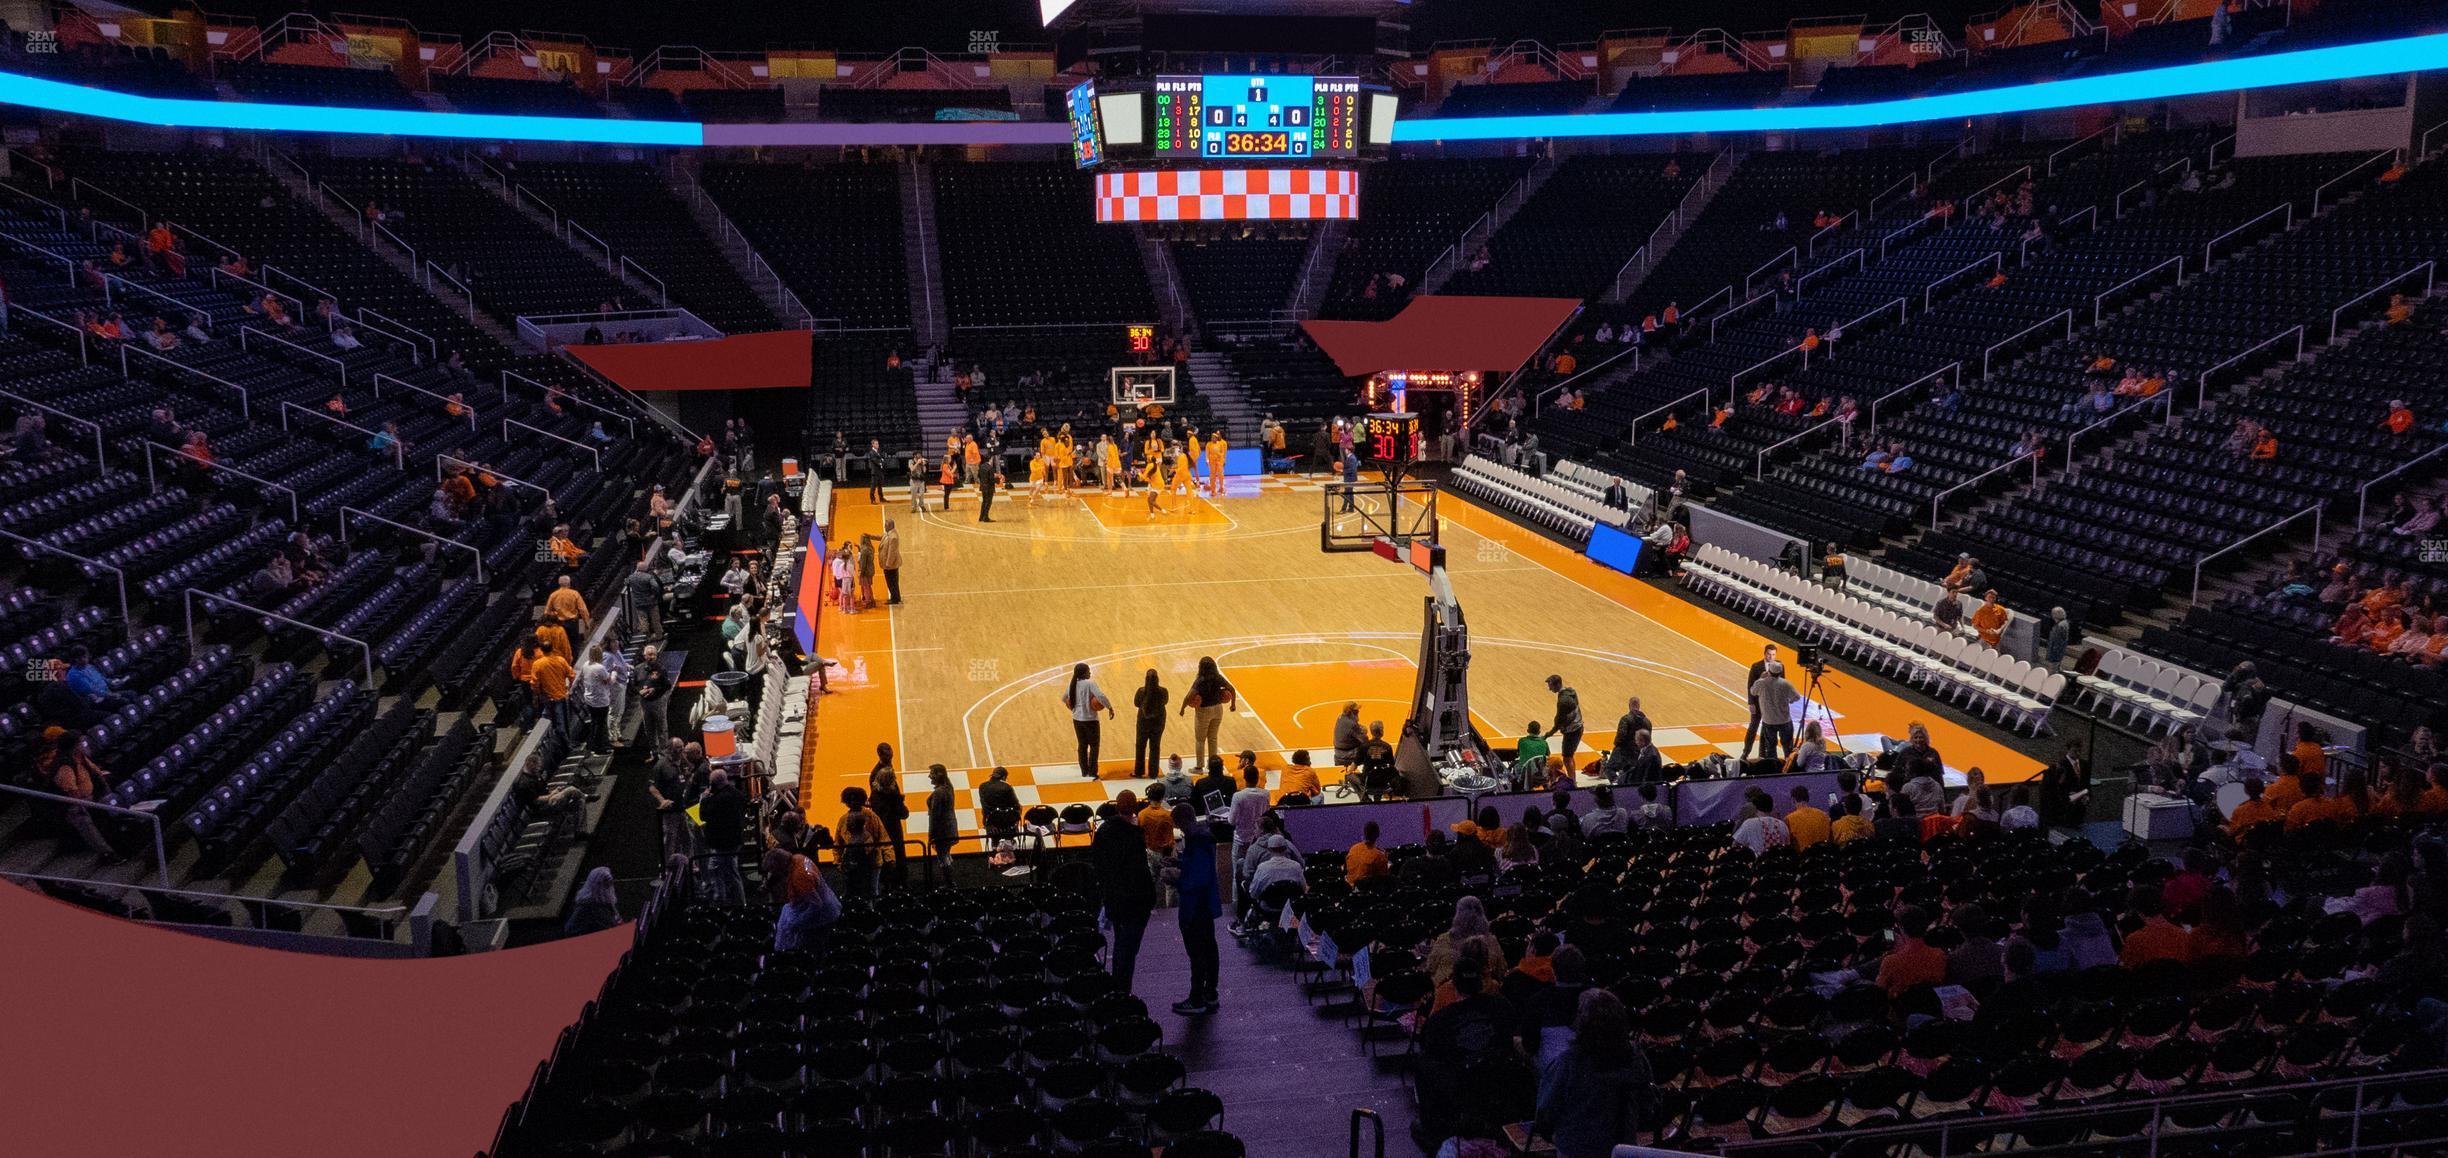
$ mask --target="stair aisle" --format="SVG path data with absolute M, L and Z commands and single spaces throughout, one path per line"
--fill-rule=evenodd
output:
M 947 361 L 920 368 L 913 379 L 914 396 L 924 438 L 920 448 L 940 448 L 947 435 L 967 427 L 968 411 L 956 394 L 952 380 L 952 365 Z
M 1362 1039 L 1334 1013 L 1303 998 L 1294 977 L 1236 942 L 1220 925 L 1220 1011 L 1212 1015 L 1185 1018 L 1169 1006 L 1187 995 L 1189 966 L 1175 910 L 1159 908 L 1152 917 L 1138 961 L 1133 987 L 1162 1027 L 1167 1050 L 1186 1064 L 1186 1085 L 1213 1090 L 1226 1105 L 1221 1127 L 1241 1138 L 1252 1158 L 1343 1153 L 1354 1108 L 1371 1108 L 1383 1118 L 1389 1156 L 1418 1153 L 1407 1136 L 1413 1115 L 1410 1094 L 1399 1071 L 1384 1069 L 1369 1057 Z M 1381 1042 L 1376 1048 L 1389 1059 L 1401 1056 L 1400 1042 Z
M 934 177 L 930 167 L 918 161 L 900 167 L 902 219 L 905 256 L 907 263 L 912 326 L 920 346 L 939 346 L 946 341 L 949 329 L 944 288 L 942 256 L 935 213 Z
M 1188 367 L 1190 383 L 1207 402 L 1213 417 L 1224 426 L 1231 441 L 1240 445 L 1255 437 L 1260 419 L 1264 417 L 1260 406 L 1250 395 L 1225 354 L 1216 351 L 1192 350 Z

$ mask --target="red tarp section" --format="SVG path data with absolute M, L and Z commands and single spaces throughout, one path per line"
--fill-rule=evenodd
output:
M 1346 375 L 1365 376 L 1388 370 L 1514 371 L 1578 310 L 1581 300 L 1566 298 L 1432 295 L 1416 298 L 1391 320 L 1380 322 L 1310 320 L 1304 324 L 1307 333 Z
M 710 340 L 604 345 L 571 344 L 565 348 L 597 373 L 631 391 L 711 390 L 804 387 L 811 385 L 811 331 L 793 330 L 731 336 Z
M 633 940 L 632 926 L 535 946 L 445 959 L 365 960 L 232 944 L 103 915 L 0 882 L 0 969 L 17 991 L 0 1006 L 0 1151 L 53 1158 L 154 1155 L 188 1158 L 375 1158 L 468 1155 L 489 1146 L 500 1118 Z

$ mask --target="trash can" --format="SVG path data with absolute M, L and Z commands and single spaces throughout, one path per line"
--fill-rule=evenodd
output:
M 713 674 L 709 681 L 724 704 L 745 700 L 748 696 L 751 674 L 743 671 L 724 671 Z

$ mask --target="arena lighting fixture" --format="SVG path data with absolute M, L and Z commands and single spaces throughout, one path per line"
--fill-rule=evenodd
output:
M 1652 112 L 1411 119 L 1394 124 L 1393 141 L 1486 140 L 1850 129 L 2149 100 L 2448 68 L 2448 34 L 2433 34 L 1907 99 L 1838 105 Z M 418 111 L 153 97 L 0 72 L 0 103 L 90 117 L 168 127 L 664 146 L 819 144 L 836 136 L 883 144 L 922 134 L 925 143 L 1031 144 L 1067 141 L 1063 125 L 997 123 L 898 125 L 807 123 L 732 124 Z
M 695 122 L 438 112 L 154 97 L 71 84 L 20 74 L 0 72 L 0 103 L 113 120 L 181 128 L 541 141 L 654 146 L 700 146 L 704 139 L 704 126 Z
M 1394 127 L 1394 142 L 1673 135 L 1696 133 L 1851 129 L 2160 99 L 2448 68 L 2448 34 L 2434 34 L 1931 96 L 1851 104 L 1662 112 L 1495 116 L 1399 120 Z

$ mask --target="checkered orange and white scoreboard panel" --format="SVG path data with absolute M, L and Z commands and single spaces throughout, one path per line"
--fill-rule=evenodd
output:
M 1101 222 L 1226 220 L 1308 220 L 1356 218 L 1358 175 L 1355 170 L 1318 168 L 1188 169 L 1097 173 L 1096 178 L 1096 219 Z

